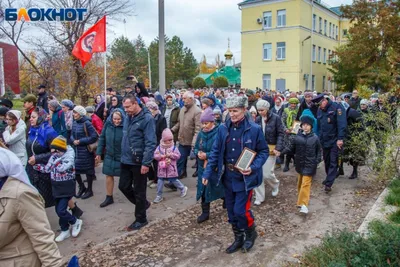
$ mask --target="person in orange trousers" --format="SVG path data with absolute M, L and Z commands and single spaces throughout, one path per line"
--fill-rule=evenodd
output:
M 301 128 L 295 138 L 291 145 L 287 150 L 295 154 L 296 171 L 298 174 L 298 196 L 297 205 L 300 209 L 300 213 L 304 214 L 308 214 L 308 209 L 311 191 L 312 178 L 316 173 L 318 163 L 321 162 L 321 145 L 318 136 L 311 130 L 314 124 L 315 118 L 308 115 L 304 115 L 300 118 L 301 124 Z

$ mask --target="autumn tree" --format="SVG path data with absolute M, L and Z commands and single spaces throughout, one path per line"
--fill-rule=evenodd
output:
M 348 32 L 348 42 L 337 50 L 338 60 L 332 63 L 332 71 L 334 75 L 335 82 L 340 86 L 345 86 L 347 90 L 352 90 L 356 84 L 366 85 L 377 90 L 388 91 L 394 87 L 399 76 L 400 56 L 400 1 L 381 1 L 355 0 L 352 5 L 342 6 L 343 17 L 348 18 L 352 24 Z
M 73 100 L 77 97 L 81 97 L 85 105 L 90 97 L 88 87 L 91 83 L 87 81 L 88 75 L 86 68 L 83 69 L 79 60 L 72 56 L 72 50 L 77 41 L 87 28 L 91 26 L 105 15 L 109 18 L 122 17 L 125 15 L 130 15 L 132 11 L 132 6 L 130 0 L 94 0 L 90 1 L 78 0 L 73 2 L 73 8 L 87 8 L 83 21 L 61 22 L 42 22 L 29 25 L 29 28 L 34 27 L 40 30 L 41 34 L 34 38 L 37 43 L 45 39 L 46 43 L 52 45 L 64 55 L 68 61 L 68 65 L 72 71 L 73 81 L 71 93 L 69 97 Z M 0 26 L 0 33 L 5 36 L 16 46 L 20 53 L 32 67 L 45 84 L 51 83 L 46 76 L 29 58 L 21 42 L 21 36 L 23 36 L 23 31 L 27 30 L 26 24 L 23 20 L 22 22 L 6 22 Z M 45 0 L 41 2 L 43 6 L 47 6 L 58 9 L 67 8 L 71 7 L 70 1 L 58 0 Z M 0 6 L 2 10 L 9 7 L 21 6 L 19 2 L 11 0 L 0 0 Z M 22 6 L 29 8 L 33 4 L 28 2 Z M 35 46 L 35 50 L 41 47 Z

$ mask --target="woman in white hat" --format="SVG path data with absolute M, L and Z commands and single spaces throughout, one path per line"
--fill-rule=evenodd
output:
M 14 153 L 21 161 L 22 164 L 25 168 L 27 162 L 26 139 L 26 125 L 24 121 L 20 119 L 21 117 L 21 112 L 17 110 L 11 110 L 7 112 L 6 117 L 7 126 L 5 131 L 3 134 L 3 138 L 5 143 L 8 147 L 8 149 Z

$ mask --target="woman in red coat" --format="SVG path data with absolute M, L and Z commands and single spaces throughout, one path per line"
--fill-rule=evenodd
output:
M 101 134 L 103 127 L 103 122 L 100 117 L 99 117 L 93 112 L 95 111 L 94 107 L 90 106 L 89 106 L 85 108 L 87 113 L 87 117 L 91 118 L 91 121 L 93 126 L 98 134 L 99 135 Z

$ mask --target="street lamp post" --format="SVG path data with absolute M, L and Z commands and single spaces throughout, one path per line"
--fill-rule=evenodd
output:
M 165 71 L 165 35 L 164 14 L 164 0 L 159 0 L 159 53 L 159 91 L 161 95 L 164 95 L 166 90 Z

